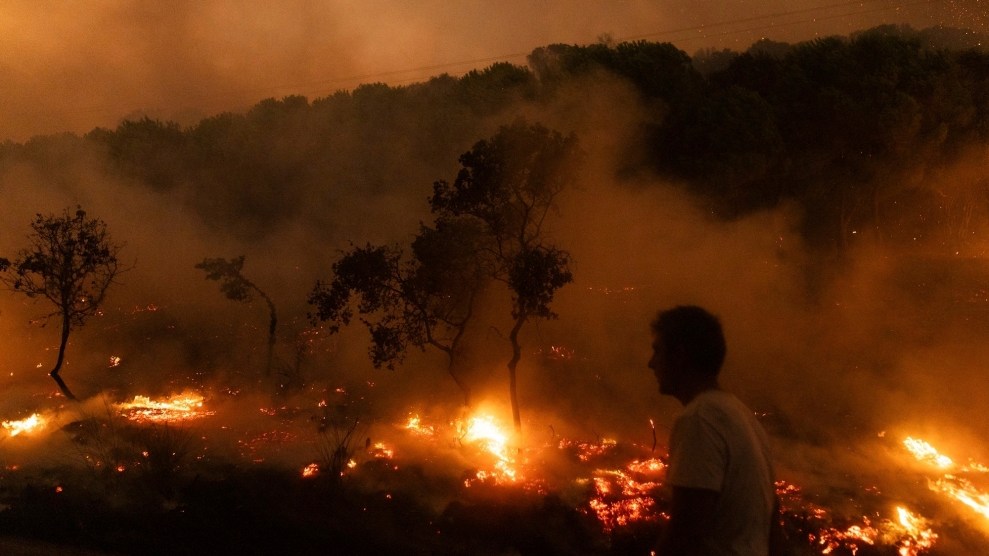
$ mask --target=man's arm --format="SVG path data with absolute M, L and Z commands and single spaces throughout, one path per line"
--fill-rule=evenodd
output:
M 717 491 L 700 488 L 674 487 L 672 493 L 670 520 L 666 534 L 657 553 L 661 555 L 685 556 L 705 554 L 706 540 L 711 538 L 713 531 L 714 516 L 719 495 Z

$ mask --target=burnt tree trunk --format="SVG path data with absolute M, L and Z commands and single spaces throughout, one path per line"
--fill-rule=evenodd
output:
M 521 316 L 516 319 L 515 324 L 512 329 L 509 336 L 512 348 L 512 357 L 508 363 L 510 395 L 514 427 L 517 435 L 521 435 L 521 422 L 517 390 L 517 377 L 516 368 L 521 356 L 521 346 L 518 339 L 519 332 L 526 320 L 526 316 Z
M 458 376 L 458 371 L 455 365 L 453 353 L 448 353 L 449 360 L 448 361 L 448 373 L 463 395 L 465 409 L 471 407 L 471 390 L 464 380 Z
M 77 399 L 68 388 L 59 375 L 64 359 L 65 352 L 70 331 L 70 321 L 68 315 L 63 315 L 62 322 L 62 326 L 60 344 L 56 362 L 54 367 L 49 373 L 58 386 L 61 391 L 68 399 L 73 400 Z
M 269 309 L 270 318 L 269 323 L 269 330 L 265 372 L 266 376 L 270 376 L 273 362 L 274 348 L 276 341 L 277 318 L 275 305 L 269 297 L 255 287 L 256 291 L 258 291 L 265 301 Z

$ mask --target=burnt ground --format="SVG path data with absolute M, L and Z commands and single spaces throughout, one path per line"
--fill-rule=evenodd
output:
M 305 479 L 281 469 L 261 468 L 229 468 L 212 477 L 199 474 L 181 479 L 167 496 L 159 492 L 163 485 L 147 478 L 100 477 L 70 469 L 8 471 L 0 516 L 0 545 L 6 554 L 417 554 L 605 554 L 645 553 L 655 536 L 654 526 L 638 535 L 628 530 L 613 536 L 604 535 L 593 519 L 550 494 L 533 494 L 510 488 L 477 489 L 469 496 L 438 509 L 427 507 L 411 493 L 402 490 L 400 483 L 422 489 L 422 476 L 414 467 L 398 475 L 391 470 L 388 488 L 370 489 L 324 478 Z M 375 483 L 373 468 L 364 479 Z M 434 488 L 455 488 L 451 485 L 428 485 Z
M 418 466 L 404 466 L 396 470 L 390 462 L 372 460 L 341 481 L 325 475 L 309 478 L 278 468 L 262 466 L 202 468 L 170 476 L 135 473 L 94 472 L 75 467 L 6 470 L 0 482 L 0 548 L 5 555 L 63 554 L 85 556 L 121 554 L 229 554 L 592 555 L 647 554 L 661 532 L 662 520 L 636 522 L 607 532 L 593 515 L 565 500 L 560 493 L 529 490 L 523 487 L 476 483 L 466 488 L 460 480 L 437 478 Z M 785 515 L 792 555 L 823 554 L 824 547 L 807 534 L 823 527 L 853 524 L 825 523 L 807 511 L 794 511 Z M 829 554 L 870 556 L 899 554 L 897 545 L 851 541 L 831 547 Z M 439 505 L 434 502 L 444 494 L 456 497 Z M 953 554 L 935 549 L 921 554 Z
M 329 473 L 303 479 L 298 467 L 247 463 L 244 458 L 199 458 L 203 450 L 183 445 L 181 434 L 94 444 L 93 437 L 73 454 L 74 464 L 56 454 L 36 464 L 15 466 L 6 445 L 0 461 L 0 555 L 217 554 L 277 554 L 588 555 L 647 554 L 661 532 L 663 520 L 642 521 L 606 530 L 586 505 L 591 493 L 574 491 L 572 486 L 534 491 L 520 487 L 478 483 L 466 488 L 463 476 L 443 474 L 404 459 L 397 467 L 371 458 L 340 480 Z M 931 344 L 946 330 L 962 329 L 975 336 L 989 335 L 989 311 L 983 284 L 989 283 L 985 267 L 966 264 L 947 275 L 924 263 L 899 269 L 888 305 L 901 307 L 902 293 L 906 292 L 912 313 L 896 321 L 926 324 L 891 331 L 894 339 Z M 819 518 L 805 499 L 794 501 L 785 517 L 792 555 L 823 553 L 819 532 L 859 526 L 870 495 L 856 479 L 847 491 L 829 492 L 819 503 L 831 510 L 835 499 L 854 500 L 856 508 L 845 517 Z M 940 544 L 922 554 L 972 554 L 989 545 L 987 538 L 965 521 L 952 518 L 936 523 Z M 829 554 L 866 556 L 898 554 L 901 547 L 892 542 L 871 543 L 850 539 L 829 548 Z M 904 467 L 890 471 L 915 487 L 911 491 L 927 493 L 927 478 Z M 929 516 L 942 502 L 919 497 L 914 507 Z M 765 423 L 774 434 L 796 443 L 788 427 Z M 131 465 L 150 444 L 151 457 L 138 468 Z M 874 506 L 888 501 L 889 495 L 875 495 Z M 129 462 L 125 471 L 116 471 L 114 461 Z M 129 386 L 134 380 L 121 374 L 118 381 Z M 79 442 L 80 430 L 64 430 Z M 661 509 L 663 492 L 653 492 Z M 875 460 L 880 449 L 861 457 Z M 265 442 L 277 439 L 264 432 Z M 116 453 L 120 445 L 131 453 Z

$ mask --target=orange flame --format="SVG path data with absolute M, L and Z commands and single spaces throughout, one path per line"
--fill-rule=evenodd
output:
M 147 396 L 138 395 L 130 402 L 121 403 L 116 406 L 119 411 L 130 420 L 140 422 L 164 422 L 193 420 L 214 414 L 214 412 L 203 410 L 204 398 L 199 394 L 191 392 L 185 392 L 166 399 L 158 400 L 153 400 Z
M 521 478 L 516 466 L 517 462 L 509 453 L 509 437 L 498 425 L 492 416 L 488 415 L 472 416 L 468 421 L 466 426 L 462 427 L 463 433 L 463 440 L 468 443 L 478 445 L 496 458 L 495 466 L 496 470 L 490 473 L 482 471 L 477 473 L 477 478 L 481 480 L 491 478 L 496 481 L 503 480 L 514 482 Z
M 927 520 L 914 514 L 902 507 L 897 507 L 898 520 L 905 536 L 898 543 L 900 556 L 913 556 L 933 548 L 938 536 L 928 526 Z
M 423 425 L 421 420 L 418 414 L 412 414 L 409 418 L 405 426 L 406 429 L 420 436 L 435 436 L 435 428 L 430 425 Z
M 317 463 L 312 463 L 305 466 L 302 471 L 301 474 L 303 478 L 308 478 L 316 476 L 319 471 L 319 467 Z
M 910 453 L 914 455 L 917 460 L 927 462 L 944 469 L 952 467 L 954 464 L 950 458 L 941 454 L 929 443 L 923 440 L 908 437 L 902 442 Z
M 935 492 L 939 492 L 965 505 L 985 519 L 989 520 L 989 493 L 982 492 L 977 488 L 966 478 L 952 473 L 946 473 L 936 480 L 929 480 L 929 488 Z M 975 462 L 963 467 L 956 466 L 950 458 L 941 454 L 931 445 L 925 441 L 908 437 L 904 442 L 905 446 L 917 460 L 931 464 L 942 470 L 953 470 L 961 473 L 974 472 L 984 473 L 985 466 Z
M 9 432 L 10 437 L 18 436 L 23 433 L 33 432 L 41 429 L 47 424 L 47 420 L 38 413 L 35 413 L 25 419 L 17 420 L 3 421 L 0 425 Z

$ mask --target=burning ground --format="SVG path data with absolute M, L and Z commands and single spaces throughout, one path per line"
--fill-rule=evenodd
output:
M 330 336 L 301 318 L 283 318 L 276 367 L 264 374 L 265 308 L 227 302 L 198 276 L 160 289 L 129 291 L 74 337 L 65 376 L 87 398 L 77 405 L 59 397 L 44 374 L 51 347 L 47 329 L 21 325 L 37 308 L 9 304 L 0 323 L 8 329 L 5 395 L 0 402 L 0 530 L 13 538 L 113 553 L 213 553 L 222 552 L 504 554 L 647 554 L 666 522 L 665 443 L 677 405 L 658 395 L 647 361 L 649 319 L 654 308 L 685 301 L 720 308 L 730 345 L 724 383 L 750 403 L 772 435 L 785 522 L 793 549 L 800 554 L 965 554 L 985 551 L 989 530 L 984 420 L 976 418 L 985 401 L 976 364 L 984 354 L 977 339 L 989 329 L 980 288 L 987 269 L 973 262 L 895 260 L 866 253 L 819 292 L 802 291 L 805 260 L 790 240 L 786 213 L 765 214 L 730 224 L 712 225 L 676 196 L 650 202 L 637 193 L 585 191 L 600 211 L 587 212 L 577 202 L 565 210 L 589 215 L 569 241 L 583 274 L 558 300 L 559 320 L 541 323 L 526 340 L 522 371 L 523 437 L 513 437 L 499 350 L 472 368 L 477 403 L 467 411 L 436 353 L 415 353 L 395 372 L 370 369 L 359 329 Z M 652 223 L 615 229 L 603 215 L 616 213 Z M 171 253 L 194 251 L 191 244 L 164 246 Z M 277 269 L 294 269 L 290 257 Z M 883 318 L 898 307 L 900 319 Z M 626 257 L 648 251 L 655 257 Z
M 344 388 L 307 392 L 292 403 L 258 405 L 258 399 L 238 392 L 185 392 L 172 396 L 90 400 L 82 409 L 66 409 L 3 422 L 5 451 L 2 523 L 6 531 L 53 542 L 123 553 L 210 553 L 227 551 L 317 553 L 330 549 L 348 552 L 465 553 L 645 554 L 666 520 L 663 446 L 607 439 L 578 440 L 549 429 L 517 448 L 499 412 L 482 408 L 451 421 L 435 421 L 413 412 L 400 419 L 365 414 L 366 422 L 352 415 L 375 387 L 365 385 L 353 392 Z M 777 484 L 792 548 L 805 554 L 950 554 L 979 547 L 989 516 L 989 467 L 972 460 L 957 462 L 923 439 L 883 434 L 864 447 L 897 478 L 872 477 L 841 493 L 806 490 L 785 479 Z
M 665 452 L 668 417 L 652 410 L 630 418 L 627 411 L 578 416 L 550 402 L 529 409 L 521 442 L 511 432 L 510 411 L 493 392 L 469 411 L 412 383 L 388 384 L 399 375 L 353 372 L 338 381 L 307 380 L 298 386 L 278 385 L 284 377 L 258 377 L 248 352 L 223 374 L 162 372 L 156 385 L 143 376 L 145 360 L 125 350 L 106 356 L 98 373 L 88 373 L 85 380 L 118 384 L 78 404 L 68 403 L 51 389 L 15 389 L 4 403 L 0 525 L 5 534 L 46 543 L 39 550 L 68 545 L 105 553 L 324 552 L 470 554 L 647 554 L 666 521 Z M 870 427 L 887 416 L 808 427 L 800 415 L 765 411 L 759 413 L 775 442 L 783 517 L 793 549 L 799 554 L 964 554 L 984 550 L 989 532 L 989 467 L 978 443 L 965 441 L 962 427 L 952 443 L 950 429 L 913 421 L 910 409 L 883 430 Z M 548 344 L 530 352 L 565 392 L 564 382 L 598 364 L 576 344 Z M 106 314 L 97 338 L 125 324 L 152 328 L 172 322 L 165 307 Z M 623 306 L 635 290 L 592 292 Z M 312 354 L 337 349 L 332 340 L 309 337 Z M 222 331 L 231 343 L 243 331 Z

